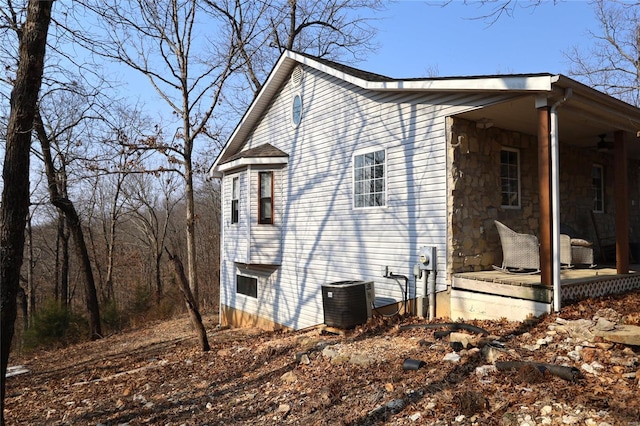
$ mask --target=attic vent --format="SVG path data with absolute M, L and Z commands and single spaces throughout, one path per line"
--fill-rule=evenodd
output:
M 298 66 L 293 70 L 290 80 L 290 81 L 293 87 L 297 87 L 300 86 L 303 76 L 303 72 L 302 67 Z

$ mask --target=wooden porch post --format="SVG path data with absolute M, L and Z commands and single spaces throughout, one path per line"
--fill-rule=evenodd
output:
M 628 176 L 627 153 L 627 147 L 623 131 L 618 130 L 614 134 L 614 166 L 615 172 L 614 176 L 616 220 L 616 266 L 618 274 L 629 274 L 629 222 L 628 199 Z
M 548 286 L 552 286 L 553 281 L 552 276 L 552 224 L 551 217 L 552 213 L 551 198 L 551 155 L 550 132 L 550 115 L 548 106 L 538 107 L 538 168 L 539 180 L 540 228 L 539 232 L 540 238 L 540 254 L 541 284 Z

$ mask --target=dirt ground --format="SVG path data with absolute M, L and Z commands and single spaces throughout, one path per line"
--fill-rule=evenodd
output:
M 618 322 L 639 325 L 640 291 L 624 295 L 590 300 L 567 306 L 560 313 L 524 323 L 480 321 L 471 324 L 491 333 L 485 337 L 475 329 L 451 330 L 452 326 L 421 327 L 427 322 L 419 318 L 374 319 L 364 326 L 338 334 L 317 329 L 294 332 L 267 332 L 254 329 L 219 329 L 216 316 L 204 317 L 212 350 L 201 352 L 187 317 L 163 322 L 64 349 L 33 354 L 23 359 L 12 359 L 10 365 L 24 365 L 30 372 L 8 378 L 5 418 L 8 425 L 183 425 L 276 424 L 333 425 L 540 425 L 545 424 L 614 425 L 640 425 L 639 347 L 583 336 L 567 330 L 566 324 L 605 316 Z M 543 366 L 561 366 L 573 376 L 562 378 Z M 515 370 L 508 370 L 499 362 L 519 361 Z M 409 369 L 402 368 L 407 358 L 416 360 Z

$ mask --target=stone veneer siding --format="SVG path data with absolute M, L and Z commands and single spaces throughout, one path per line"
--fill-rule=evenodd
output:
M 458 118 L 449 118 L 447 122 L 449 181 L 449 257 L 448 274 L 492 269 L 492 265 L 500 265 L 502 261 L 502 251 L 494 220 L 498 220 L 518 232 L 539 235 L 539 196 L 538 179 L 537 136 L 498 128 L 478 129 L 476 123 Z M 593 150 L 560 144 L 560 191 L 561 223 L 569 226 L 579 233 L 573 237 L 582 237 L 594 242 L 596 261 L 599 261 L 594 229 L 591 218 L 592 199 L 591 172 L 593 163 L 604 165 L 605 193 L 605 213 L 595 213 L 600 238 L 615 236 L 615 213 L 613 155 L 598 153 L 595 149 L 596 138 Z M 516 148 L 520 153 L 521 204 L 519 208 L 501 208 L 500 161 L 500 152 L 503 147 Z M 629 163 L 630 242 L 640 241 L 640 162 L 634 160 Z

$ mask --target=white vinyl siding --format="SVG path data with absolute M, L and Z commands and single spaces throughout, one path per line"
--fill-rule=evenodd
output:
M 401 301 L 405 281 L 383 278 L 380 272 L 383 266 L 388 266 L 396 273 L 410 277 L 410 288 L 415 288 L 412 272 L 421 245 L 436 246 L 438 255 L 437 290 L 446 290 L 447 208 L 446 117 L 467 110 L 484 102 L 490 103 L 507 96 L 500 94 L 487 99 L 471 94 L 433 94 L 366 91 L 307 67 L 302 87 L 294 89 L 303 95 L 303 119 L 296 129 L 290 125 L 292 88 L 285 84 L 247 140 L 244 150 L 268 143 L 289 154 L 289 161 L 280 178 L 275 177 L 275 222 L 282 230 L 269 237 L 282 239 L 281 265 L 270 277 L 270 283 L 259 296 L 255 314 L 297 329 L 323 323 L 321 284 L 345 280 L 375 280 L 376 301 Z M 386 208 L 353 209 L 353 155 L 362 150 L 376 151 L 382 148 L 386 151 Z M 235 292 L 235 277 L 231 266 L 223 272 L 222 303 L 235 307 L 228 287 L 232 284 Z M 252 254 L 255 240 L 266 241 L 265 235 L 255 235 L 278 227 L 254 226 L 251 230 Z
M 223 179 L 223 199 L 222 218 L 224 243 L 222 249 L 224 258 L 237 262 L 246 263 L 248 259 L 249 213 L 247 210 L 248 204 L 246 200 L 247 194 L 246 186 L 247 182 L 247 171 L 240 172 L 228 175 Z M 238 222 L 233 224 L 232 217 L 233 181 L 237 178 L 238 214 Z

